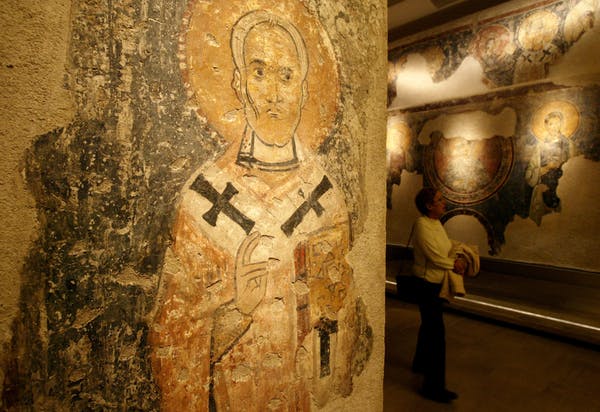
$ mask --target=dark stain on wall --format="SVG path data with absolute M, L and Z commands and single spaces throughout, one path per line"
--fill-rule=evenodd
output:
M 30 253 L 23 275 L 20 315 L 15 322 L 10 367 L 6 374 L 3 399 L 8 410 L 26 407 L 54 410 L 157 410 L 158 395 L 152 375 L 146 347 L 147 319 L 153 308 L 159 273 L 166 247 L 178 191 L 194 169 L 222 147 L 219 137 L 209 129 L 185 106 L 187 99 L 180 77 L 176 53 L 180 19 L 185 1 L 141 1 L 119 2 L 80 2 L 74 15 L 71 48 L 70 86 L 79 111 L 72 123 L 38 137 L 26 156 L 27 182 L 36 200 L 41 231 Z

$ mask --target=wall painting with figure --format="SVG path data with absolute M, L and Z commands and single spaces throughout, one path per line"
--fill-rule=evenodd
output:
M 557 193 L 564 165 L 571 159 L 579 156 L 594 161 L 600 159 L 600 146 L 598 136 L 598 103 L 600 99 L 600 87 L 575 88 L 552 86 L 536 93 L 526 89 L 511 92 L 509 96 L 492 93 L 477 99 L 466 99 L 441 108 L 390 112 L 388 134 L 397 133 L 394 128 L 398 122 L 407 125 L 404 134 L 411 137 L 409 142 L 397 147 L 388 147 L 388 158 L 416 159 L 407 164 L 390 162 L 388 176 L 396 176 L 400 185 L 402 170 L 422 175 L 424 184 L 438 188 L 448 200 L 448 212 L 444 220 L 460 214 L 474 216 L 483 226 L 487 234 L 490 254 L 498 254 L 505 242 L 504 233 L 507 225 L 517 216 L 530 219 L 540 226 L 543 216 L 552 213 L 560 213 L 562 201 Z M 388 194 L 391 190 L 392 179 L 388 177 Z
M 462 214 L 475 217 L 485 230 L 490 255 L 498 255 L 506 243 L 505 230 L 516 216 L 533 221 L 538 228 L 546 215 L 561 212 L 564 201 L 560 196 L 561 178 L 570 160 L 580 157 L 595 162 L 600 158 L 599 115 L 600 87 L 592 81 L 578 85 L 574 81 L 562 83 L 550 77 L 554 66 L 563 64 L 576 44 L 598 37 L 594 24 L 600 9 L 595 1 L 549 1 L 533 4 L 522 2 L 512 8 L 508 6 L 493 17 L 482 18 L 474 25 L 465 25 L 394 48 L 389 53 L 388 98 L 388 208 L 393 208 L 393 187 L 401 184 L 402 173 L 423 175 L 423 184 L 437 187 L 448 200 L 448 211 L 443 221 Z M 407 93 L 417 72 L 422 78 L 422 94 Z
M 6 8 L 15 18 L 7 34 L 20 50 L 8 57 L 6 74 L 27 66 L 8 99 L 17 112 L 8 130 L 12 173 L 4 180 L 21 183 L 19 199 L 8 212 L 26 231 L 5 230 L 4 242 L 23 242 L 21 257 L 4 256 L 11 273 L 0 301 L 0 395 L 1 410 L 304 411 L 360 405 L 363 410 L 378 407 L 383 365 L 372 360 L 383 355 L 384 300 L 383 277 L 373 278 L 372 268 L 384 266 L 383 187 L 371 183 L 384 178 L 381 110 L 384 93 L 385 5 L 382 1 L 284 0 L 178 0 L 78 1 L 75 8 L 50 0 L 56 6 L 39 8 L 33 3 Z M 37 15 L 45 26 L 31 26 L 32 37 L 23 37 L 18 23 L 25 12 Z M 29 97 L 35 71 L 49 87 L 36 90 L 38 110 Z M 53 119 L 33 117 L 37 111 Z
M 372 336 L 363 302 L 355 293 L 352 270 L 345 258 L 352 244 L 345 198 L 334 181 L 316 161 L 315 150 L 333 126 L 339 106 L 339 84 L 337 62 L 326 34 L 317 19 L 305 10 L 300 2 L 286 2 L 285 8 L 276 3 L 256 9 L 242 2 L 217 1 L 192 3 L 185 17 L 186 28 L 181 41 L 182 66 L 192 105 L 229 145 L 215 160 L 200 166 L 183 188 L 172 233 L 174 242 L 167 252 L 157 309 L 150 334 L 152 366 L 166 407 L 177 409 L 192 405 L 199 410 L 310 410 L 313 401 L 320 407 L 336 397 L 351 395 L 353 377 L 360 374 L 371 352 Z M 331 87 L 319 87 L 326 78 Z M 214 17 L 224 15 L 227 21 Z

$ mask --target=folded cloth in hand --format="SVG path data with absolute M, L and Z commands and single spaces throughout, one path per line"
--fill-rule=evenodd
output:
M 474 277 L 479 274 L 480 266 L 478 247 L 474 245 L 467 245 L 453 240 L 453 247 L 448 255 L 454 258 L 463 257 L 467 262 L 467 266 L 464 274 L 465 276 Z M 441 289 L 439 297 L 449 301 L 456 296 L 464 296 L 466 293 L 464 285 L 463 275 L 458 274 L 450 270 L 447 270 L 444 275 Z

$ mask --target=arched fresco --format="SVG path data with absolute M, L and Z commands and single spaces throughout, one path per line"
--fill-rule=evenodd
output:
M 424 176 L 424 184 L 435 187 L 443 192 L 448 202 L 448 213 L 452 216 L 463 214 L 478 216 L 478 221 L 485 225 L 491 254 L 497 254 L 504 243 L 504 230 L 515 216 L 528 217 L 539 225 L 544 215 L 560 212 L 560 200 L 556 193 L 564 164 L 573 157 L 580 156 L 597 161 L 600 157 L 600 142 L 598 128 L 600 87 L 564 87 L 548 85 L 535 92 L 523 87 L 520 94 L 515 93 L 508 96 L 501 93 L 494 93 L 476 98 L 454 102 L 443 107 L 391 112 L 387 127 L 400 123 L 405 124 L 404 135 L 411 137 L 396 149 L 393 145 L 388 147 L 389 157 L 393 159 L 399 153 L 407 153 L 399 157 L 413 159 L 410 169 L 402 163 L 393 170 L 399 177 L 402 170 L 415 171 Z
M 512 139 L 496 136 L 479 140 L 469 140 L 459 137 L 445 138 L 442 133 L 437 133 L 432 138 L 424 153 L 424 170 L 428 180 L 441 190 L 446 199 L 459 204 L 466 204 L 479 203 L 492 196 L 504 185 L 512 169 L 514 155 Z

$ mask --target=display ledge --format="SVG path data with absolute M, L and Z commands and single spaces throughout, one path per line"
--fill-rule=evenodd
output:
M 489 319 L 500 322 L 550 334 L 562 338 L 571 339 L 600 348 L 600 327 L 563 318 L 554 313 L 543 313 L 539 309 L 525 306 L 509 305 L 505 302 L 470 294 L 464 297 L 457 297 L 450 303 L 446 304 L 447 309 L 480 317 L 487 320 Z M 395 298 L 397 297 L 396 281 L 386 280 L 386 293 Z
M 571 320 L 561 317 L 561 315 L 549 312 L 545 314 L 537 308 L 522 306 L 508 306 L 505 302 L 474 295 L 455 298 L 453 302 L 449 304 L 449 308 L 478 315 L 483 317 L 521 326 L 531 329 L 548 333 L 562 337 L 568 338 L 587 343 L 600 347 L 600 328 L 596 326 Z
M 513 262 L 502 261 L 495 259 L 481 258 L 481 274 L 475 279 L 465 278 L 466 297 L 457 298 L 446 307 L 451 310 L 455 310 L 576 340 L 600 346 L 600 273 Z M 386 291 L 390 294 L 397 296 L 396 275 L 409 265 L 402 264 L 412 255 L 411 249 L 388 245 Z

